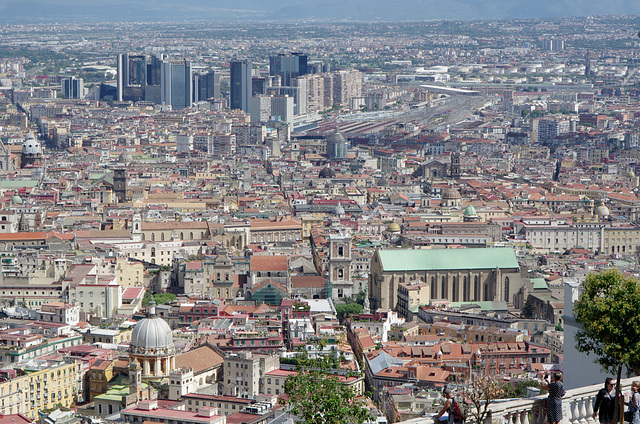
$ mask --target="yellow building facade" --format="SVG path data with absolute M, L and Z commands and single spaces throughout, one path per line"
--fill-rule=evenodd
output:
M 3 414 L 22 414 L 32 419 L 38 419 L 38 411 L 48 409 L 55 409 L 59 404 L 67 408 L 78 401 L 80 378 L 80 364 L 74 361 L 73 363 L 57 362 L 50 362 L 44 363 L 39 367 L 17 367 L 13 370 L 9 370 L 6 381 L 0 383 L 0 409 Z

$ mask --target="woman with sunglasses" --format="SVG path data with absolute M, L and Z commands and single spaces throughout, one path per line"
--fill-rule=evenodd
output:
M 596 397 L 593 417 L 599 416 L 599 424 L 611 424 L 614 420 L 616 401 L 615 382 L 613 378 L 607 377 L 605 381 L 604 388 L 600 389 Z

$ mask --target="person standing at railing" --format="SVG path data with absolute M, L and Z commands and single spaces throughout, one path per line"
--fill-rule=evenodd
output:
M 633 424 L 640 424 L 640 394 L 638 393 L 640 389 L 640 381 L 633 381 L 631 385 L 631 396 L 628 403 L 628 414 L 630 417 L 627 416 L 627 413 L 625 413 L 625 420 Z
M 551 424 L 557 424 L 562 421 L 562 398 L 565 392 L 562 381 L 563 376 L 561 372 L 556 372 L 552 374 L 552 381 L 549 383 L 549 376 L 545 375 L 541 389 L 548 390 L 547 405 L 547 422 Z
M 605 381 L 604 386 L 597 394 L 594 409 L 593 419 L 598 415 L 600 424 L 609 424 L 613 423 L 615 415 L 616 401 L 615 382 L 613 378 L 607 377 Z

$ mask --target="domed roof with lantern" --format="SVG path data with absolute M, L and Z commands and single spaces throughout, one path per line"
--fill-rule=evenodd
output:
M 152 298 L 148 305 L 148 312 L 147 317 L 139 321 L 132 330 L 129 352 L 130 361 L 138 361 L 141 365 L 143 370 L 142 379 L 154 379 L 166 377 L 175 367 L 175 348 L 171 328 L 164 319 L 156 315 L 155 308 L 155 303 Z
M 392 222 L 387 226 L 386 231 L 392 233 L 398 233 L 402 230 L 401 229 L 398 223 L 394 222 Z
M 608 207 L 603 203 L 599 203 L 601 204 L 596 208 L 595 213 L 597 216 L 602 218 L 607 217 L 610 215 L 610 211 Z
M 132 332 L 130 345 L 133 349 L 135 347 L 148 349 L 159 348 L 173 348 L 174 346 L 171 328 L 164 319 L 155 314 L 155 304 L 152 299 L 149 303 L 149 312 L 148 317 L 141 320 L 135 325 Z
M 319 178 L 325 178 L 323 179 L 330 178 L 335 178 L 336 174 L 334 170 L 333 169 L 329 167 L 324 167 L 319 173 Z
M 442 199 L 460 199 L 462 198 L 460 192 L 456 189 L 452 187 L 443 190 L 441 195 Z
M 468 205 L 464 212 L 464 216 L 467 217 L 473 217 L 477 216 L 477 214 L 476 210 L 473 205 Z
M 42 147 L 41 145 L 32 133 L 29 133 L 24 142 L 22 149 L 22 155 L 42 155 Z

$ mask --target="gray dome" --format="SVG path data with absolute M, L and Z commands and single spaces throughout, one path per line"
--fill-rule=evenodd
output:
M 345 143 L 348 141 L 347 140 L 343 134 L 336 129 L 336 130 L 329 135 L 328 141 L 334 143 Z
M 42 148 L 40 144 L 31 133 L 30 133 L 24 143 L 22 149 L 22 154 L 38 155 L 42 155 Z
M 165 320 L 157 316 L 153 316 L 140 320 L 135 326 L 132 332 L 130 346 L 133 348 L 144 348 L 146 349 L 174 347 L 172 333 L 171 329 Z
M 335 178 L 336 174 L 334 170 L 328 167 L 326 167 L 322 169 L 319 174 L 319 178 Z
M 441 195 L 442 199 L 461 199 L 461 195 L 460 195 L 459 191 L 452 187 L 447 189 L 443 190 Z
M 338 204 L 334 207 L 333 211 L 334 215 L 336 215 L 340 216 L 345 215 L 345 210 L 343 206 L 342 206 L 340 202 L 338 202 Z

